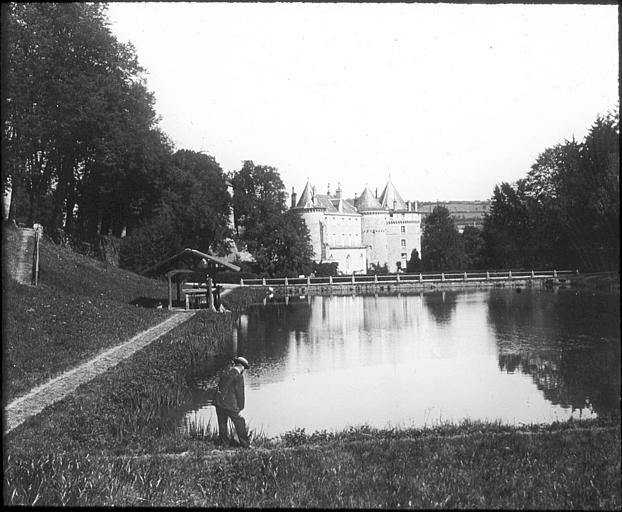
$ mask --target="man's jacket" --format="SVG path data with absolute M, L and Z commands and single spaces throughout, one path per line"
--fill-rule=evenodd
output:
M 244 407 L 244 383 L 243 376 L 234 368 L 232 367 L 222 373 L 218 386 L 218 389 L 216 394 L 215 405 L 233 412 L 240 412 Z

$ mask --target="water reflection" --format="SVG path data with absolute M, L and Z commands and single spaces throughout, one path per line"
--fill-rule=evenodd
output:
M 511 294 L 493 291 L 488 302 L 488 319 L 495 332 L 499 349 L 499 368 L 510 373 L 518 371 L 531 376 L 538 389 L 553 403 L 579 410 L 587 408 L 601 416 L 619 413 L 620 397 L 620 351 L 619 296 L 556 289 L 533 294 Z
M 459 292 L 455 291 L 444 291 L 437 293 L 430 293 L 425 295 L 425 303 L 428 309 L 432 314 L 437 322 L 441 324 L 448 323 L 451 321 L 452 314 L 456 308 L 457 299 L 456 298 Z
M 238 320 L 237 349 L 254 363 L 247 373 L 247 418 L 252 426 L 272 435 L 294 428 L 335 429 L 364 422 L 376 426 L 429 424 L 439 420 L 498 419 L 507 422 L 541 422 L 619 413 L 620 360 L 618 296 L 589 296 L 529 289 L 520 294 L 509 289 L 423 293 L 397 296 L 342 296 L 290 298 L 287 303 L 272 303 L 252 308 Z M 211 408 L 202 409 L 194 404 L 185 420 L 209 422 Z M 205 388 L 215 383 L 209 379 L 198 383 Z

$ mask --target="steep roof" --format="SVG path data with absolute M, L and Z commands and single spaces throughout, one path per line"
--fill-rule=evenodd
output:
M 313 202 L 312 189 L 311 185 L 309 181 L 307 181 L 299 200 L 296 206 L 298 208 L 314 208 L 315 206 Z
M 381 195 L 380 199 L 380 203 L 383 208 L 391 210 L 407 210 L 407 207 L 404 201 L 401 197 L 389 178 L 384 190 Z
M 371 191 L 366 187 L 361 195 L 356 202 L 356 206 L 359 211 L 364 210 L 379 210 L 383 208 Z
M 331 198 L 330 200 L 332 204 L 336 210 L 341 213 L 352 214 L 356 214 L 358 213 L 355 207 L 349 201 L 339 198 Z
M 319 208 L 323 208 L 327 210 L 325 211 L 332 212 L 336 212 L 337 210 L 333 204 L 329 196 L 320 194 L 316 194 L 314 197 L 314 207 Z

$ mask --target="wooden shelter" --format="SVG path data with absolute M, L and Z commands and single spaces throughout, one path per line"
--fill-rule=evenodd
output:
M 222 259 L 187 247 L 182 251 L 141 272 L 141 274 L 150 277 L 158 275 L 166 275 L 168 282 L 168 309 L 172 309 L 173 299 L 173 282 L 175 282 L 178 302 L 182 302 L 182 293 L 185 297 L 186 309 L 190 308 L 190 303 L 200 302 L 202 297 L 206 297 L 206 303 L 210 309 L 215 311 L 213 290 L 213 276 L 218 271 L 224 269 L 239 271 L 239 267 Z

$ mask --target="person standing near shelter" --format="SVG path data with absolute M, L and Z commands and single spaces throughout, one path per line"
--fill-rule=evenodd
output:
M 249 368 L 249 362 L 243 357 L 235 357 L 232 361 L 232 365 L 222 373 L 219 382 L 215 400 L 214 402 L 217 414 L 220 442 L 224 444 L 232 444 L 229 438 L 228 427 L 228 419 L 231 418 L 240 442 L 240 447 L 249 448 L 250 444 L 246 427 L 245 419 L 239 413 L 244 409 L 245 401 L 243 372 Z

